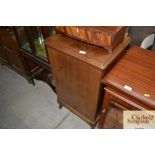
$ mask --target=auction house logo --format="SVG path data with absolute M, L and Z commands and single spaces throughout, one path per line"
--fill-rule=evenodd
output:
M 155 111 L 147 111 L 149 110 L 142 111 L 138 111 L 132 110 L 134 111 L 123 111 L 123 128 L 128 129 L 144 129 L 147 128 L 145 129 L 149 128 L 147 129 L 151 128 L 149 129 L 153 128 L 151 129 L 155 128 Z

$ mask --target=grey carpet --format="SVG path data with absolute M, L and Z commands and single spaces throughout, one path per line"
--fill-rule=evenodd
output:
M 86 123 L 70 112 L 65 108 L 59 109 L 57 102 L 57 96 L 47 84 L 41 81 L 35 80 L 36 85 L 34 86 L 28 83 L 27 80 L 12 70 L 5 66 L 0 66 L 0 128 L 3 129 L 54 129 L 58 128 L 67 129 L 86 129 L 90 128 Z

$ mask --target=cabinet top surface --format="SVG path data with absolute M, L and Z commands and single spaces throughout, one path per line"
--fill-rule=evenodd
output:
M 149 105 L 155 109 L 155 53 L 148 50 L 143 49 L 136 46 L 133 46 L 124 56 L 112 69 L 102 81 L 107 85 L 109 85 L 131 96 L 145 104 Z
M 66 53 L 66 54 L 81 60 L 103 70 L 107 68 L 107 66 L 111 64 L 123 51 L 128 45 L 130 41 L 131 40 L 127 37 L 124 38 L 124 41 L 117 46 L 112 53 L 108 53 L 104 48 L 88 44 L 71 38 L 64 36 L 60 34 L 57 34 L 46 39 L 45 44 L 49 47 L 55 48 L 56 49 L 60 52 Z

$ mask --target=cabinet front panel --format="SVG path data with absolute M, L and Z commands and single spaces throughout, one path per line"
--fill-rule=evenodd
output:
M 0 60 L 5 63 L 8 63 L 6 56 L 4 52 L 4 49 L 2 45 L 0 45 Z
M 51 60 L 52 70 L 54 78 L 56 82 L 56 86 L 58 97 L 58 99 L 76 110 L 82 114 L 90 120 L 93 121 L 95 120 L 98 104 L 98 100 L 100 85 L 100 81 L 102 73 L 101 70 L 94 67 L 75 58 L 71 56 L 69 56 L 61 52 L 51 48 L 48 48 L 50 60 Z
M 4 51 L 5 54 L 9 63 L 13 68 L 22 73 L 23 71 L 24 73 L 24 68 L 22 63 L 21 60 L 21 59 L 18 52 L 12 50 L 7 48 L 5 48 Z
M 100 46 L 111 46 L 112 42 L 111 39 L 112 41 L 112 36 L 107 34 L 104 34 L 104 35 L 100 33 L 94 33 L 94 38 L 93 39 L 94 43 Z

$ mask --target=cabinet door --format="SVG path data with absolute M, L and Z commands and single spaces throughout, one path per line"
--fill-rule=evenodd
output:
M 22 64 L 20 56 L 18 52 L 16 51 L 14 51 L 5 47 L 4 50 L 4 52 L 10 65 L 15 69 L 20 72 L 23 72 L 24 70 L 23 64 Z
M 0 46 L 0 60 L 5 63 L 8 63 L 7 58 L 4 51 L 4 48 L 1 44 Z
M 48 61 L 48 56 L 46 48 L 44 43 L 44 39 L 50 36 L 50 35 L 54 35 L 55 33 L 54 27 L 42 26 L 44 27 L 38 26 L 31 26 L 33 27 L 29 27 L 30 34 L 31 38 L 31 41 L 33 45 L 35 56 L 36 56 L 46 61 Z
M 130 105 L 124 106 L 122 105 L 126 105 L 126 103 L 120 100 L 119 99 L 119 103 L 117 103 L 113 101 L 110 102 L 109 108 L 105 119 L 104 128 L 109 129 L 123 129 L 123 111 L 126 110 L 138 110 L 137 108 Z M 117 100 L 117 98 L 114 99 Z
M 44 42 L 44 37 L 43 32 L 41 27 L 37 26 L 33 27 L 32 26 L 30 30 L 31 30 L 32 41 L 34 46 L 36 56 L 37 56 L 47 61 L 48 60 L 47 57 L 47 53 L 46 48 Z
M 101 70 L 82 61 L 56 50 L 52 48 L 48 48 L 49 54 L 49 58 L 51 61 L 53 75 L 56 83 L 56 88 L 59 102 L 60 102 L 73 109 L 72 111 L 76 111 L 81 115 L 85 117 L 88 121 L 94 122 L 96 118 L 96 114 L 98 110 L 99 96 L 100 86 L 100 82 L 102 74 Z
M 30 53 L 32 53 L 32 49 L 30 45 L 30 43 L 29 39 L 30 41 L 29 36 L 27 30 L 25 29 L 28 29 L 23 26 L 17 26 L 16 28 L 17 36 L 19 41 L 20 47 L 21 48 Z
M 109 129 L 122 129 L 123 127 L 123 108 L 117 105 L 116 103 L 112 102 L 111 101 L 109 108 L 105 121 L 104 126 L 104 128 Z
M 3 54 L 2 51 L 3 53 L 3 48 L 1 44 L 0 45 L 0 59 L 3 59 Z

